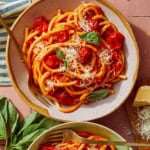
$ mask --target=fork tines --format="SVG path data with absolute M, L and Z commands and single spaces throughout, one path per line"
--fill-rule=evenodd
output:
M 61 143 L 63 138 L 63 130 L 55 130 L 57 131 L 53 131 L 49 133 L 47 139 L 46 139 L 48 143 Z
M 50 107 L 52 103 L 50 100 L 41 94 L 40 93 L 36 93 L 36 96 L 40 101 L 42 103 L 48 107 Z

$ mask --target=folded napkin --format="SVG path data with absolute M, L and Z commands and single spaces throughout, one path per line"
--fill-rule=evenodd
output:
M 14 21 L 21 12 L 31 4 L 31 0 L 0 0 L 0 13 L 2 16 L 6 21 L 10 28 Z M 0 23 L 0 86 L 8 85 L 12 85 L 11 84 L 7 71 L 6 65 L 5 52 L 7 37 L 8 35 L 6 31 Z

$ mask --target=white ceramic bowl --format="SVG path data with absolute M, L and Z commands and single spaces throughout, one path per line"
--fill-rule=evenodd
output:
M 37 137 L 29 147 L 28 150 L 38 150 L 39 145 L 43 144 L 45 141 L 45 140 L 49 133 L 55 130 L 62 129 L 66 128 L 78 131 L 85 131 L 90 132 L 95 134 L 100 135 L 110 140 L 115 141 L 125 141 L 125 139 L 119 135 L 119 134 L 112 130 L 102 125 L 94 123 L 88 122 L 68 122 L 70 123 L 66 123 L 59 125 L 55 126 L 47 130 Z M 129 150 L 129 147 L 120 146 L 116 146 L 117 150 Z
M 24 64 L 20 59 L 21 55 L 15 47 L 11 39 L 8 39 L 7 46 L 7 63 L 8 69 L 13 86 L 25 102 L 33 109 L 38 112 L 47 116 L 64 121 L 87 121 L 97 119 L 107 115 L 111 113 L 117 109 L 126 100 L 130 93 L 135 83 L 137 77 L 139 64 L 139 52 L 137 44 L 134 35 L 130 26 L 120 12 L 116 9 L 110 4 L 104 0 L 97 1 L 95 0 L 89 0 L 89 2 L 92 2 L 101 7 L 108 18 L 115 24 L 119 31 L 123 33 L 125 37 L 125 43 L 124 50 L 126 57 L 126 73 L 127 79 L 115 84 L 115 88 L 116 92 L 114 95 L 108 97 L 104 100 L 95 102 L 88 104 L 83 105 L 75 111 L 70 113 L 64 113 L 57 111 L 55 107 L 51 107 L 47 112 L 47 107 L 39 102 L 39 101 L 31 92 L 28 86 L 28 72 Z M 74 10 L 80 3 L 81 5 L 81 0 L 64 0 L 66 1 L 60 0 L 42 0 L 32 5 L 25 11 L 21 14 L 14 24 L 12 29 L 15 36 L 21 47 L 22 47 L 24 38 L 24 29 L 27 25 L 30 27 L 35 19 L 40 16 L 44 16 L 49 19 L 55 14 L 57 8 L 61 8 L 66 11 L 69 10 Z

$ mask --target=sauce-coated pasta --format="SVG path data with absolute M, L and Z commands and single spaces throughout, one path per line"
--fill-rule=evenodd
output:
M 42 144 L 40 145 L 38 150 L 116 150 L 116 148 L 112 145 L 99 144 L 95 144 L 75 143 L 70 140 L 71 141 L 61 142 L 63 143 L 59 143 L 47 144 L 49 143 Z M 77 134 L 82 137 L 89 139 L 96 140 L 107 141 L 108 139 L 99 135 L 94 134 L 87 132 L 81 131 L 77 131 Z
M 124 36 L 108 18 L 100 7 L 92 3 L 85 3 L 80 5 L 72 11 L 64 12 L 60 9 L 57 10 L 57 14 L 49 20 L 42 16 L 35 20 L 33 27 L 25 29 L 25 38 L 23 46 L 23 54 L 29 71 L 29 75 L 32 77 L 35 84 L 41 91 L 44 96 L 45 96 L 55 104 L 57 109 L 62 112 L 72 112 L 79 108 L 81 105 L 104 97 L 115 92 L 113 85 L 120 80 L 126 79 L 125 70 L 125 56 L 123 50 Z

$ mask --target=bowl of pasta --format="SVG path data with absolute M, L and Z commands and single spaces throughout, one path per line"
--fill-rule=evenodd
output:
M 91 150 L 89 149 L 96 150 L 101 150 L 99 149 L 108 150 L 131 150 L 129 147 L 125 146 L 116 146 L 109 144 L 108 145 L 102 144 L 82 144 L 71 141 L 66 140 L 65 142 L 47 143 L 46 139 L 52 134 L 57 132 L 57 133 L 62 131 L 62 132 L 67 129 L 71 130 L 78 134 L 80 136 L 88 139 L 106 141 L 124 141 L 126 140 L 117 133 L 111 129 L 102 125 L 90 122 L 68 122 L 70 123 L 66 123 L 59 125 L 55 126 L 47 130 L 37 137 L 33 143 L 32 142 L 28 149 L 29 150 L 43 150 L 48 149 L 55 150 L 53 149 L 66 150 L 64 149 L 71 150 Z
M 88 121 L 103 117 L 115 111 L 128 97 L 135 83 L 137 77 L 139 64 L 139 50 L 134 35 L 130 26 L 125 19 L 117 9 L 109 3 L 103 0 L 95 1 L 97 0 L 82 1 L 66 0 L 65 2 L 58 0 L 41 0 L 33 4 L 20 15 L 13 25 L 12 29 L 21 49 L 21 50 L 16 49 L 12 40 L 8 37 L 7 48 L 7 62 L 8 70 L 13 86 L 27 104 L 36 111 L 47 116 L 64 121 Z

